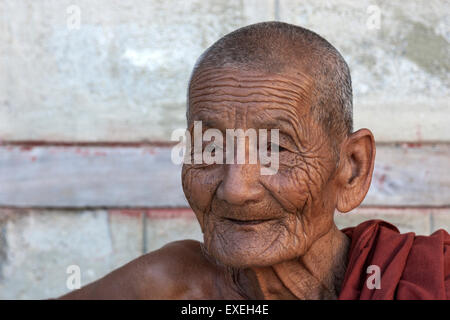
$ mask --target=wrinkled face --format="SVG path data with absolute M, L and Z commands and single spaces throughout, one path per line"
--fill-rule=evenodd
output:
M 200 223 L 204 236 L 204 244 L 209 253 L 225 265 L 240 267 L 271 265 L 303 255 L 314 242 L 332 228 L 334 211 L 336 202 L 334 176 L 336 161 L 332 153 L 329 138 L 310 114 L 312 81 L 305 75 L 298 72 L 283 75 L 240 70 L 235 68 L 205 69 L 196 74 L 191 82 L 188 127 L 192 132 L 194 121 L 202 121 L 202 130 L 219 129 L 226 137 L 226 129 L 279 129 L 279 170 L 274 175 L 261 175 L 261 162 L 253 164 L 245 163 L 220 164 L 216 163 L 184 164 L 182 178 L 184 192 Z M 247 141 L 246 152 L 251 149 Z M 208 141 L 202 144 L 208 148 Z

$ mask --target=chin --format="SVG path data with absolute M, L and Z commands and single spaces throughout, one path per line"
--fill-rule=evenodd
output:
M 285 226 L 278 221 L 269 221 L 263 223 L 251 225 L 236 224 L 231 222 L 222 222 L 210 226 L 205 230 L 204 237 L 204 244 L 207 251 L 212 256 L 219 262 L 224 265 L 237 268 L 258 267 L 264 267 L 273 265 L 296 258 L 304 253 L 305 243 L 286 229 Z M 295 243 L 295 248 L 291 245 Z M 296 237 L 295 241 L 292 237 Z
M 231 252 L 228 254 L 222 254 L 220 250 L 218 251 L 212 250 L 211 255 L 221 264 L 229 267 L 238 268 L 262 267 L 270 266 L 282 262 L 283 260 L 278 259 L 278 256 L 271 257 L 269 256 L 262 257 L 258 255 L 247 254 L 240 252 Z

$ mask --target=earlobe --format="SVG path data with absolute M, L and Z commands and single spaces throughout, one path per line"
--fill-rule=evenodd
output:
M 376 151 L 374 138 L 370 130 L 366 129 L 360 129 L 349 136 L 342 145 L 340 157 L 340 164 L 338 175 L 338 180 L 337 201 L 336 208 L 341 212 L 347 212 L 357 207 L 364 199 L 370 187 L 374 165 Z

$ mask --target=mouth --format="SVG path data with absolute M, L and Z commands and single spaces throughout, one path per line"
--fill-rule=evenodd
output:
M 233 224 L 242 225 L 255 225 L 260 224 L 274 220 L 275 219 L 264 219 L 246 220 L 242 220 L 229 218 L 225 218 L 225 220 L 232 222 Z

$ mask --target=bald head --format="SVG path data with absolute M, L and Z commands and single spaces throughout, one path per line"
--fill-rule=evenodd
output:
M 308 79 L 311 83 L 309 95 L 311 113 L 323 127 L 330 138 L 333 146 L 338 145 L 343 138 L 352 132 L 352 92 L 349 68 L 341 55 L 330 43 L 312 31 L 294 25 L 278 22 L 265 22 L 247 26 L 230 33 L 221 38 L 203 53 L 198 60 L 192 73 L 191 80 L 202 70 L 211 68 L 234 67 L 244 70 L 251 70 L 279 74 L 296 72 Z

